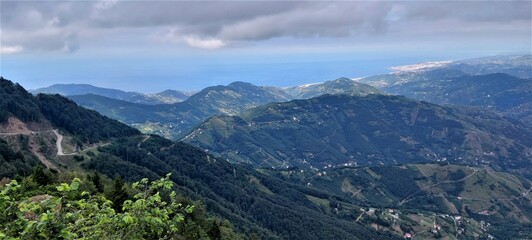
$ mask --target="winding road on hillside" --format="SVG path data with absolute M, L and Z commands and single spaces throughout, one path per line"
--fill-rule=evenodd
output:
M 56 144 L 57 152 L 57 156 L 72 155 L 74 154 L 70 153 L 72 154 L 65 154 L 63 151 L 62 143 L 63 137 L 63 135 L 59 133 L 57 129 L 54 129 L 53 132 L 56 136 L 57 137 Z
M 80 153 L 64 153 L 64 150 L 62 146 L 62 142 L 64 138 L 64 136 L 60 133 L 59 133 L 58 129 L 51 129 L 53 130 L 35 131 L 24 131 L 12 133 L 0 133 L 0 136 L 5 136 L 28 135 L 36 135 L 34 134 L 53 132 L 56 136 L 56 147 L 57 151 L 56 156 L 69 156 L 78 154 Z M 46 167 L 51 168 L 58 170 L 58 168 L 45 157 L 42 153 L 34 151 L 32 151 L 37 157 Z M 105 146 L 111 143 L 108 142 L 84 149 L 83 151 L 87 151 L 101 146 Z M 149 136 L 148 136 L 141 142 L 143 142 L 149 138 Z

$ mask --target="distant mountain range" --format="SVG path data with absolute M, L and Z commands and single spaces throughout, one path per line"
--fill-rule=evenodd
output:
M 501 55 L 497 56 L 491 56 L 478 58 L 459 60 L 454 60 L 434 62 L 429 62 L 417 64 L 401 66 L 390 67 L 395 73 L 416 72 L 439 69 L 443 69 L 444 68 L 458 70 L 473 75 L 482 75 L 496 73 L 503 73 L 521 78 L 532 78 L 532 55 Z
M 530 158 L 532 151 L 532 131 L 524 124 L 478 108 L 452 107 L 445 107 L 395 96 L 373 95 L 358 97 L 343 95 L 327 95 L 307 100 L 295 100 L 290 102 L 270 104 L 251 109 L 238 116 L 215 116 L 204 122 L 184 137 L 183 141 L 207 150 L 212 153 L 235 162 L 246 162 L 258 167 L 285 167 L 322 168 L 328 166 L 348 166 L 447 161 L 457 163 L 488 165 L 501 169 L 530 169 L 532 165 Z
M 528 122 L 532 122 L 532 78 L 525 79 L 502 73 L 495 73 L 484 75 L 471 75 L 458 70 L 447 68 L 436 69 L 418 72 L 405 72 L 374 76 L 359 80 L 369 84 L 382 85 L 381 89 L 390 94 L 407 96 L 407 97 L 439 104 L 448 104 L 477 106 L 503 113 L 508 116 Z
M 39 95 L 33 96 L 20 86 L 0 77 L 0 178 L 8 181 L 18 175 L 29 176 L 35 166 L 40 165 L 37 155 L 52 168 L 67 175 L 82 176 L 98 172 L 109 177 L 121 177 L 127 181 L 137 181 L 142 178 L 156 179 L 172 172 L 172 180 L 181 200 L 193 201 L 199 215 L 207 211 L 225 224 L 231 223 L 237 231 L 249 238 L 254 237 L 261 239 L 400 239 L 399 235 L 375 230 L 366 225 L 354 224 L 352 220 L 335 214 L 322 211 L 320 205 L 314 204 L 309 198 L 316 196 L 334 199 L 336 197 L 319 190 L 308 189 L 304 186 L 284 182 L 276 177 L 270 176 L 243 165 L 234 165 L 222 159 L 209 155 L 202 150 L 180 142 L 174 142 L 155 135 L 142 135 L 135 129 L 92 111 L 78 106 L 73 102 L 59 95 Z M 56 153 L 55 148 L 57 139 L 52 129 L 63 133 L 66 140 L 57 144 L 68 146 L 77 141 L 96 142 L 99 147 L 76 153 L 61 156 Z M 196 224 L 195 216 L 187 216 L 187 224 Z M 350 202 L 341 200 L 342 203 L 356 209 Z M 306 224 L 316 220 L 319 224 Z M 83 184 L 91 182 L 85 178 Z
M 81 105 L 131 125 L 146 133 L 154 133 L 173 139 L 181 138 L 184 132 L 208 118 L 220 114 L 237 115 L 250 108 L 273 102 L 283 102 L 295 99 L 306 99 L 328 94 L 343 94 L 361 96 L 372 94 L 385 94 L 402 95 L 415 99 L 440 104 L 463 105 L 483 107 L 525 122 L 532 122 L 532 85 L 532 59 L 530 55 L 522 56 L 500 56 L 452 61 L 432 62 L 403 66 L 392 67 L 392 73 L 352 80 L 347 78 L 341 78 L 327 82 L 282 88 L 261 86 L 255 86 L 249 83 L 237 82 L 224 86 L 209 87 L 191 95 L 176 91 L 170 90 L 155 94 L 143 94 L 95 87 L 88 85 L 54 85 L 34 92 L 57 93 L 65 95 Z
M 177 139 L 185 131 L 212 116 L 221 114 L 236 115 L 250 108 L 274 102 L 283 102 L 296 98 L 317 96 L 330 93 L 339 93 L 360 96 L 375 93 L 380 93 L 379 89 L 345 78 L 342 78 L 309 87 L 303 87 L 283 89 L 274 87 L 256 86 L 252 84 L 243 82 L 235 82 L 225 86 L 215 86 L 206 88 L 197 93 L 180 103 L 160 105 L 149 105 L 133 103 L 92 94 L 67 96 L 82 106 L 95 110 L 105 115 L 133 125 L 144 132 L 159 134 L 172 139 Z
M 146 94 L 135 92 L 130 92 L 114 89 L 98 87 L 87 84 L 55 84 L 48 87 L 36 89 L 37 90 L 30 91 L 35 94 L 41 93 L 54 94 L 59 94 L 65 96 L 80 95 L 91 94 L 98 95 L 114 99 L 143 104 L 169 104 L 183 101 L 191 95 L 191 94 L 174 90 L 166 90 L 162 92 L 153 94 Z
M 190 118 L 197 121 L 208 112 L 236 114 L 211 116 L 188 133 L 184 142 L 174 142 L 155 135 L 141 135 L 136 129 L 78 106 L 75 102 L 58 95 L 32 95 L 19 85 L 0 77 L 0 178 L 30 175 L 34 166 L 45 163 L 69 177 L 98 172 L 110 177 L 120 176 L 127 181 L 136 181 L 142 178 L 157 179 L 170 172 L 177 194 L 194 200 L 200 215 L 203 208 L 225 226 L 231 225 L 247 238 L 276 239 L 402 239 L 406 232 L 429 238 L 487 238 L 491 235 L 501 239 L 530 238 L 530 182 L 531 130 L 526 124 L 477 107 L 443 107 L 402 97 L 363 93 L 328 95 L 286 102 L 294 96 L 276 88 L 260 87 L 241 82 L 205 89 L 181 103 L 154 105 L 138 104 L 97 95 L 69 96 L 84 98 L 108 107 L 109 113 L 133 119 L 161 119 L 173 125 L 175 118 L 184 121 Z M 253 164 L 233 164 L 210 153 Z M 192 212 L 186 223 L 191 229 L 197 223 Z M 58 146 L 71 150 L 71 154 L 60 156 Z M 521 175 L 497 172 L 493 170 L 515 171 Z M 401 164 L 433 161 L 438 164 Z M 204 150 L 185 143 L 203 144 Z M 451 165 L 450 162 L 480 166 Z M 339 79 L 342 84 L 355 82 Z M 274 170 L 270 166 L 284 166 Z

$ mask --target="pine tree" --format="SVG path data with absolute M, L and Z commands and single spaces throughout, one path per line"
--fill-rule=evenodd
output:
M 118 212 L 122 212 L 122 203 L 126 200 L 128 199 L 128 194 L 125 188 L 125 184 L 123 180 L 120 176 L 119 176 L 114 179 L 114 180 L 111 191 L 110 192 L 108 198 L 110 200 L 113 202 L 113 209 Z
M 95 174 L 89 176 L 90 181 L 93 183 L 97 191 L 101 193 L 104 191 L 104 184 L 102 183 L 100 174 L 97 172 L 93 173 Z

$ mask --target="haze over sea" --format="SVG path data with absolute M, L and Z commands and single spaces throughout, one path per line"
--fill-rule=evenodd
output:
M 48 86 L 52 83 L 88 83 L 98 86 L 148 93 L 171 89 L 190 91 L 196 90 L 215 85 L 225 85 L 235 81 L 241 81 L 250 82 L 256 85 L 281 86 L 292 86 L 324 81 L 344 77 L 355 78 L 390 72 L 389 67 L 393 66 L 411 64 L 427 61 L 436 61 L 477 56 L 467 55 L 454 56 L 450 54 L 442 54 L 438 56 L 392 56 L 384 54 L 371 56 L 352 53 L 284 55 L 271 55 L 259 58 L 252 56 L 228 56 L 200 57 L 196 56 L 176 57 L 168 56 L 158 57 L 149 55 L 144 58 L 128 58 L 128 56 L 115 56 L 105 61 L 98 61 L 98 57 L 71 58 L 67 55 L 59 55 L 28 58 L 24 55 L 9 55 L 9 61 L 2 62 L 2 74 L 17 79 L 19 83 L 31 89 Z M 32 66 L 25 71 L 20 71 L 21 67 L 28 64 Z

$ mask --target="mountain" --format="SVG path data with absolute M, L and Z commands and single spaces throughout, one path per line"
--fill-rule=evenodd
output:
M 61 145 L 68 148 L 73 142 L 66 140 L 61 142 L 62 138 L 87 137 L 89 142 L 101 141 L 94 147 L 87 148 L 70 154 L 59 154 L 62 149 L 53 149 L 52 154 L 43 154 L 44 159 L 53 163 L 55 171 L 79 177 L 79 173 L 68 173 L 69 170 L 99 172 L 111 177 L 119 176 L 129 181 L 136 181 L 142 178 L 157 179 L 168 173 L 172 173 L 171 180 L 176 183 L 178 193 L 195 201 L 199 209 L 206 209 L 210 214 L 230 221 L 238 231 L 246 235 L 268 239 L 399 239 L 398 236 L 374 230 L 364 225 L 355 223 L 350 219 L 345 219 L 332 213 L 323 212 L 321 208 L 309 200 L 308 196 L 323 196 L 334 198 L 321 191 L 306 188 L 298 185 L 286 183 L 274 177 L 260 173 L 249 166 L 232 164 L 187 144 L 171 141 L 155 135 L 140 135 L 137 130 L 78 106 L 71 101 L 58 95 L 44 95 L 32 96 L 20 86 L 2 78 L 0 84 L 2 124 L 11 124 L 16 117 L 21 125 L 11 127 L 12 132 L 2 132 L 0 143 L 0 170 L 12 169 L 18 172 L 8 172 L 1 176 L 12 178 L 16 173 L 26 177 L 38 162 L 32 161 L 25 156 L 26 151 L 41 152 L 48 152 L 47 148 Z M 32 129 L 28 131 L 20 128 L 33 122 L 40 122 L 42 126 L 49 125 L 47 129 Z M 60 137 L 48 136 L 57 128 L 61 133 Z M 197 223 L 192 220 L 187 223 L 192 229 Z
M 497 73 L 503 73 L 521 78 L 532 78 L 532 55 L 499 55 L 497 56 L 493 56 L 469 59 L 444 61 L 432 62 L 427 62 L 416 64 L 400 66 L 394 66 L 390 68 L 395 72 L 393 73 L 410 73 L 421 72 L 439 69 L 451 69 L 460 71 L 472 75 L 483 75 Z
M 468 59 L 456 61 L 450 64 L 449 67 L 455 69 L 460 70 L 472 75 L 482 75 L 496 73 L 503 73 L 521 78 L 532 78 L 532 55 L 503 55 L 499 56 L 483 57 L 480 58 Z
M 149 97 L 157 99 L 162 103 L 170 104 L 173 103 L 181 102 L 185 100 L 190 96 L 192 95 L 192 94 L 174 90 L 169 90 L 170 89 L 154 94 L 148 94 Z
M 462 221 L 455 225 L 439 216 L 448 209 L 425 206 L 418 209 L 407 203 L 396 207 L 398 215 L 397 226 L 391 219 L 389 205 L 382 204 L 385 200 L 361 200 L 337 191 L 335 185 L 341 177 L 333 177 L 329 189 L 321 188 L 318 180 L 307 178 L 323 172 L 323 180 L 327 180 L 325 172 L 313 170 L 284 170 L 278 174 L 271 172 L 277 170 L 255 169 L 249 165 L 235 164 L 209 154 L 202 150 L 181 142 L 174 142 L 155 135 L 140 135 L 137 130 L 78 106 L 71 101 L 58 95 L 44 95 L 32 96 L 20 86 L 0 78 L 0 113 L 3 130 L 0 135 L 0 173 L 6 170 L 18 171 L 1 177 L 11 177 L 15 174 L 26 176 L 31 175 L 31 168 L 37 164 L 26 151 L 41 152 L 46 159 L 54 164 L 59 179 L 68 179 L 98 172 L 110 177 L 120 176 L 127 181 L 136 181 L 142 178 L 157 179 L 169 173 L 180 199 L 187 198 L 196 207 L 192 214 L 185 216 L 184 227 L 194 233 L 199 227 L 209 231 L 209 235 L 195 235 L 189 238 L 217 239 L 214 226 L 221 225 L 226 227 L 233 225 L 235 230 L 249 238 L 272 239 L 399 239 L 407 232 L 421 235 L 433 229 L 423 221 L 429 222 L 433 217 L 442 227 L 436 232 L 443 236 L 486 237 L 490 234 L 496 234 L 498 230 L 487 227 L 485 219 L 473 214 L 460 216 Z M 414 177 L 418 180 L 438 182 L 446 177 L 423 171 L 430 181 L 408 172 L 395 174 L 384 166 L 371 168 L 378 178 L 363 177 L 377 185 L 375 189 L 369 187 L 367 196 L 382 191 L 394 199 L 399 199 L 397 187 L 390 179 L 396 179 L 397 175 L 403 176 L 402 180 Z M 523 204 L 515 197 L 521 194 L 522 188 L 516 187 L 516 180 L 526 184 L 520 177 L 490 172 L 497 175 L 499 182 L 506 182 L 509 190 L 504 192 L 505 185 L 494 182 L 495 193 L 516 200 L 514 207 L 495 202 L 495 210 L 508 206 L 512 212 Z M 526 221 L 512 219 L 500 229 L 516 236 L 524 231 L 512 231 L 512 229 L 527 229 Z M 69 149 L 83 139 L 94 144 L 68 154 L 58 154 Z M 21 181 L 24 194 L 34 198 L 27 190 L 37 187 L 30 177 Z M 452 173 L 453 179 L 460 178 L 455 169 L 447 169 L 443 166 L 435 166 L 437 174 Z M 204 211 L 216 219 L 217 224 L 205 228 Z M 84 191 L 96 191 L 92 183 L 82 182 L 78 187 Z M 352 181 L 351 188 L 362 188 L 364 183 Z M 468 192 L 474 185 L 465 185 L 464 194 Z M 470 173 L 469 168 L 463 167 L 467 178 Z M 296 181 L 289 177 L 304 174 Z M 529 212 L 517 213 L 527 217 Z M 365 217 L 365 212 L 374 212 Z M 64 149 L 55 149 L 60 145 Z
M 417 100 L 421 100 L 439 104 L 453 104 L 477 106 L 503 113 L 505 115 L 528 122 L 532 121 L 532 105 L 530 99 L 532 99 L 532 78 L 525 79 L 516 77 L 502 73 L 495 73 L 484 75 L 471 75 L 456 69 L 446 68 L 435 69 L 417 72 L 401 72 L 374 76 L 359 80 L 380 87 L 381 90 L 387 93 L 397 95 L 403 95 Z
M 320 96 L 326 94 L 344 94 L 356 96 L 364 96 L 370 94 L 376 94 L 383 93 L 377 89 L 366 84 L 359 83 L 348 78 L 340 78 L 335 80 L 327 81 L 323 83 L 310 84 L 299 86 L 286 88 L 282 89 L 290 95 L 292 99 L 306 99 Z
M 134 92 L 130 92 L 114 89 L 97 87 L 87 84 L 55 84 L 48 87 L 36 89 L 37 90 L 30 91 L 35 94 L 41 93 L 54 94 L 59 94 L 64 96 L 81 95 L 92 94 L 125 101 L 136 103 L 153 105 L 154 104 L 176 103 L 185 100 L 188 96 L 187 94 L 173 90 L 168 90 L 154 94 L 145 94 Z
M 532 55 L 511 55 L 509 56 L 497 56 L 451 61 L 428 62 L 410 65 L 398 66 L 391 67 L 393 72 L 386 74 L 378 75 L 357 79 L 357 81 L 381 88 L 404 84 L 409 82 L 437 80 L 466 75 L 486 75 L 498 73 L 502 73 L 525 79 L 532 78 Z
M 0 136 L 3 138 L 0 143 L 4 157 L 0 158 L 0 177 L 12 177 L 17 174 L 26 175 L 39 162 L 50 168 L 58 169 L 59 164 L 53 158 L 60 152 L 57 148 L 62 142 L 55 139 L 62 138 L 62 134 L 68 135 L 63 142 L 70 142 L 70 149 L 78 149 L 102 141 L 108 141 L 114 138 L 141 134 L 138 130 L 122 124 L 115 120 L 102 116 L 97 112 L 80 107 L 70 100 L 59 95 L 48 95 L 40 94 L 35 97 L 19 85 L 0 77 Z M 9 149 L 9 145 L 15 145 L 13 149 Z
M 211 112 L 226 114 L 238 114 L 247 109 L 269 103 L 274 102 L 285 101 L 289 99 L 284 93 L 276 90 L 275 88 L 256 86 L 250 83 L 242 82 L 234 82 L 226 86 L 216 86 L 206 88 L 195 94 L 185 101 L 182 105 L 186 105 L 197 108 L 205 109 L 206 116 L 212 116 Z
M 161 135 L 171 139 L 178 139 L 185 131 L 212 116 L 220 114 L 237 115 L 250 108 L 274 102 L 282 102 L 297 98 L 304 98 L 326 94 L 341 93 L 361 96 L 374 93 L 381 93 L 376 88 L 345 78 L 335 80 L 307 87 L 303 86 L 283 89 L 274 87 L 258 86 L 244 82 L 235 82 L 225 86 L 215 86 L 206 88 L 191 96 L 183 102 L 172 104 L 146 105 L 113 99 L 107 97 L 91 94 L 68 96 L 82 106 L 95 110 L 107 116 L 121 121 L 137 128 L 146 133 L 152 133 Z
M 434 80 L 445 79 L 467 75 L 465 72 L 458 70 L 450 68 L 437 68 L 433 69 L 428 69 L 420 71 L 402 71 L 379 75 L 377 75 L 359 79 L 357 81 L 376 87 L 383 90 L 390 87 L 396 86 L 400 86 L 408 83 L 421 82 L 430 82 Z
M 87 95 L 68 96 L 79 104 L 88 108 L 93 109 L 105 115 L 119 120 L 132 125 L 147 133 L 154 133 L 162 135 L 168 138 L 175 139 L 185 131 L 209 117 L 219 114 L 238 114 L 247 109 L 269 103 L 274 102 L 285 101 L 289 98 L 285 93 L 276 88 L 255 86 L 249 83 L 239 82 L 235 82 L 225 86 L 215 86 L 206 88 L 199 92 L 191 96 L 183 102 L 172 104 L 148 105 L 127 102 L 91 94 Z
M 137 130 L 127 126 L 117 121 L 101 115 L 95 111 L 90 110 L 80 107 L 71 100 L 59 95 L 38 94 L 37 96 L 33 96 L 18 84 L 14 84 L 8 80 L 0 77 L 0 93 L 2 97 L 0 100 L 0 121 L 4 133 L 16 133 L 21 132 L 50 130 L 52 128 L 58 128 L 76 137 L 80 143 L 92 143 L 96 141 L 110 140 L 111 138 L 137 135 L 141 133 Z
M 477 106 L 497 111 L 509 116 L 528 122 L 532 121 L 532 79 L 524 79 L 501 73 L 484 75 L 464 75 L 452 77 L 448 77 L 436 78 L 429 81 L 414 81 L 382 88 L 385 91 L 392 94 L 403 95 L 415 99 L 441 104 L 455 104 Z
M 251 109 L 238 116 L 214 116 L 197 127 L 184 137 L 183 141 L 207 150 L 212 153 L 235 162 L 245 162 L 260 167 L 283 167 L 322 168 L 326 166 L 346 165 L 351 166 L 444 161 L 492 166 L 498 169 L 514 169 L 524 171 L 531 168 L 532 133 L 529 127 L 523 123 L 481 109 L 460 107 L 443 107 L 425 102 L 421 102 L 397 96 L 371 95 L 360 97 L 341 95 L 327 95 L 317 98 L 280 103 L 275 103 Z

